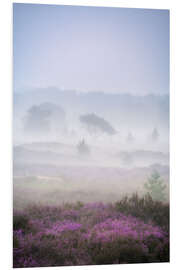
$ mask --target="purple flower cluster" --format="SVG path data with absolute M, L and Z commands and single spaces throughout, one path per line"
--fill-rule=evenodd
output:
M 145 245 L 149 238 L 153 238 L 161 240 L 163 240 L 166 236 L 165 232 L 161 231 L 163 230 L 157 226 L 153 226 L 152 224 L 146 224 L 136 218 L 130 216 L 126 216 L 122 215 L 120 219 L 108 219 L 103 222 L 96 224 L 93 228 L 89 230 L 84 234 L 84 238 L 87 240 L 92 243 L 100 244 L 107 243 L 111 243 L 115 242 L 119 240 L 127 239 L 131 239 L 137 241 L 143 245 L 144 249 L 148 250 L 148 246 Z
M 68 231 L 75 231 L 79 230 L 82 226 L 81 224 L 73 222 L 68 221 L 64 221 L 62 222 L 55 222 L 50 228 L 46 229 L 44 233 L 47 235 L 51 234 L 52 235 L 59 235 L 63 232 Z
M 139 218 L 129 215 L 123 214 L 116 209 L 115 205 L 99 203 L 82 205 L 64 205 L 60 207 L 47 207 L 39 206 L 28 208 L 22 212 L 14 212 L 14 246 L 13 257 L 14 267 L 32 267 L 70 265 L 79 265 L 98 264 L 144 262 L 160 262 L 169 260 L 169 240 L 167 232 L 163 230 L 160 226 L 155 225 L 152 221 L 146 222 Z
M 94 226 L 93 230 L 91 231 L 96 232 L 97 237 L 101 235 L 111 235 L 115 237 L 131 237 L 134 239 L 139 239 L 143 240 L 145 238 L 150 236 L 154 236 L 158 238 L 160 238 L 164 237 L 164 233 L 163 232 L 159 227 L 151 225 L 152 224 L 146 224 L 140 220 L 136 218 L 129 216 L 124 216 L 122 215 L 120 219 L 108 219 L 105 221 Z

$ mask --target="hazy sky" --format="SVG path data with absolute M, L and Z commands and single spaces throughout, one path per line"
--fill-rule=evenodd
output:
M 54 86 L 65 89 L 76 89 L 82 91 L 96 91 L 128 93 L 142 95 L 151 93 L 160 94 L 166 94 L 169 90 L 169 11 L 165 10 L 155 10 L 133 9 L 117 8 L 85 7 L 27 4 L 14 4 L 13 24 L 14 76 L 14 90 L 16 91 L 33 87 L 45 87 Z

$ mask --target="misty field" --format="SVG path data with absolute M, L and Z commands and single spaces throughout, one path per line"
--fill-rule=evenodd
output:
M 88 152 L 82 139 L 78 145 L 73 146 L 65 144 L 48 142 L 44 143 L 32 143 L 24 144 L 14 147 L 13 207 L 14 209 L 13 226 L 13 267 L 36 267 L 80 265 L 113 264 L 134 263 L 169 262 L 169 176 L 168 153 L 146 150 L 119 151 L 119 149 L 96 148 L 91 146 L 91 153 Z
M 20 4 L 15 2 L 13 10 L 13 249 L 13 267 L 36 267 L 111 264 L 169 262 L 169 77 L 169 10 L 112 8 L 102 7 Z
M 169 262 L 169 204 L 152 200 L 151 196 L 139 197 L 135 194 L 130 197 L 125 196 L 121 200 L 114 203 L 85 203 L 80 202 L 63 204 L 58 206 L 32 205 L 20 211 L 14 210 L 13 227 L 14 225 L 13 242 L 14 247 L 13 258 L 13 267 L 29 267 L 52 266 L 81 265 L 110 264 L 133 263 L 164 262 Z

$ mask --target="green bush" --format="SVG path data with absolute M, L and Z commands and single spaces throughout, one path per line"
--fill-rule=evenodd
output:
M 152 220 L 155 224 L 162 227 L 167 231 L 169 230 L 169 205 L 168 203 L 164 203 L 160 201 L 154 201 L 150 195 L 151 194 L 147 194 L 142 197 L 139 197 L 137 193 L 135 194 L 134 194 L 130 197 L 126 196 L 124 197 L 119 201 L 115 203 L 115 206 L 118 211 L 125 214 L 129 214 L 140 218 L 146 222 L 148 222 Z
M 13 228 L 14 230 L 18 230 L 20 229 L 25 231 L 29 229 L 29 221 L 28 217 L 25 214 L 17 213 L 15 215 L 14 213 L 13 220 Z

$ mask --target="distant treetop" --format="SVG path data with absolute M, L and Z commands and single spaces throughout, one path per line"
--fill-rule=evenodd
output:
M 102 132 L 108 134 L 108 135 L 112 135 L 116 133 L 115 129 L 112 127 L 110 123 L 103 118 L 102 118 L 97 115 L 93 113 L 89 114 L 82 115 L 80 116 L 80 120 L 83 125 L 85 125 L 85 126 L 89 132 L 93 134 L 94 133 Z

